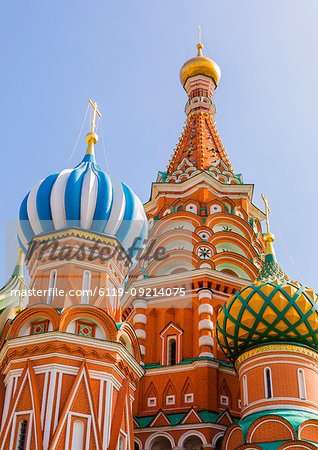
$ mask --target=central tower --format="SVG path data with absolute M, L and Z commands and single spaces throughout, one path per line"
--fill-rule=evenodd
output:
M 215 340 L 216 315 L 229 296 L 250 283 L 256 276 L 263 263 L 264 245 L 260 222 L 265 216 L 252 202 L 253 185 L 244 184 L 242 176 L 235 173 L 216 128 L 213 98 L 221 75 L 218 65 L 212 60 L 202 55 L 202 44 L 197 45 L 198 54 L 183 65 L 180 72 L 180 80 L 188 96 L 185 110 L 187 117 L 184 129 L 165 171 L 159 172 L 157 180 L 152 186 L 151 198 L 145 205 L 149 228 L 148 246 L 144 257 L 133 270 L 122 304 L 130 311 L 129 320 L 134 325 L 141 347 L 146 373 L 140 384 L 134 410 L 136 418 L 135 438 L 140 448 L 159 448 L 165 450 L 176 447 L 193 448 L 218 445 L 226 427 L 240 415 L 241 403 L 238 380 L 234 370 L 217 347 Z M 158 426 L 162 426 L 160 436 L 155 432 Z M 146 257 L 150 254 L 161 256 L 156 258 Z

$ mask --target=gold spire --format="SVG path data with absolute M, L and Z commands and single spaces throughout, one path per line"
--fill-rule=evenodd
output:
M 269 215 L 271 212 L 268 203 L 267 199 L 262 193 L 261 195 L 264 202 L 266 215 L 266 225 L 267 231 L 264 235 L 264 241 L 266 245 L 266 255 L 271 254 L 275 259 L 275 254 L 274 249 L 272 244 L 274 241 L 274 236 L 270 231 Z
M 96 113 L 101 118 L 101 114 L 98 109 L 97 104 L 97 102 L 93 103 L 91 99 L 89 99 L 89 104 L 92 106 L 93 110 L 93 114 L 91 124 L 91 131 L 86 135 L 86 139 L 88 146 L 86 154 L 91 156 L 94 152 L 94 146 L 98 141 L 98 137 L 96 133 L 95 134 L 96 120 Z

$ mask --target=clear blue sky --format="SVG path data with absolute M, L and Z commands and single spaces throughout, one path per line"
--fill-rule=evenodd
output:
M 278 237 L 277 226 L 305 284 L 318 291 L 317 265 L 318 241 L 315 234 L 318 221 L 317 207 L 318 75 L 318 2 L 314 0 L 228 0 L 220 2 L 215 0 L 105 1 L 21 1 L 1 3 L 0 19 L 1 73 L 0 77 L 1 95 L 0 121 L 2 145 L 1 184 L 0 194 L 1 216 L 0 226 L 1 282 L 5 280 L 13 263 L 5 264 L 5 222 L 15 219 L 22 198 L 39 179 L 77 163 L 85 150 L 84 132 L 71 161 L 67 164 L 79 132 L 89 97 L 97 101 L 103 115 L 104 136 L 110 172 L 131 186 L 143 201 L 147 201 L 158 170 L 164 169 L 182 131 L 186 96 L 178 79 L 180 66 L 194 54 L 197 41 L 196 21 L 200 23 L 203 34 L 204 52 L 221 66 L 222 78 L 215 96 L 218 128 L 235 171 L 243 174 L 245 182 L 255 184 L 254 202 L 262 208 L 261 191 L 268 196 L 274 220 L 273 231 L 276 235 L 276 249 L 282 266 L 295 280 L 299 278 Z M 97 148 L 97 159 L 106 168 L 101 141 Z

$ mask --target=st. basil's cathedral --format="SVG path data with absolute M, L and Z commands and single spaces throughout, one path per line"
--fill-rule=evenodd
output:
M 113 450 L 199 450 L 203 449 L 242 450 L 293 450 L 318 448 L 318 313 L 316 292 L 288 278 L 276 260 L 269 220 L 269 208 L 265 197 L 265 214 L 253 204 L 253 185 L 245 184 L 241 175 L 235 173 L 216 128 L 213 96 L 221 75 L 218 64 L 202 55 L 202 46 L 199 42 L 197 55 L 181 67 L 180 80 L 188 96 L 185 110 L 187 118 L 182 134 L 165 171 L 160 171 L 151 188 L 150 200 L 144 205 L 129 186 L 103 170 L 96 161 L 95 150 L 98 140 L 95 128 L 100 113 L 93 101 L 91 127 L 86 137 L 87 151 L 78 165 L 47 176 L 37 183 L 22 200 L 17 221 L 19 248 L 18 262 L 11 277 L 0 292 L 0 420 L 0 450 L 106 449 Z M 23 272 L 25 264 L 29 274 L 29 284 Z M 266 233 L 262 232 L 261 224 L 266 218 Z

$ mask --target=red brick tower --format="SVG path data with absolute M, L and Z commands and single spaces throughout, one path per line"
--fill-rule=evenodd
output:
M 253 185 L 244 184 L 240 175 L 235 174 L 217 131 L 214 119 L 213 95 L 220 78 L 220 70 L 216 63 L 202 55 L 202 45 L 198 44 L 198 56 L 185 63 L 180 72 L 180 79 L 188 95 L 186 107 L 187 120 L 182 135 L 165 172 L 160 172 L 157 180 L 152 186 L 151 198 L 145 205 L 150 230 L 147 249 L 143 259 L 131 273 L 133 279 L 126 289 L 127 293 L 121 301 L 127 308 L 128 320 L 134 325 L 141 347 L 146 373 L 141 382 L 134 407 L 135 423 L 135 442 L 139 449 L 204 448 L 219 446 L 226 427 L 240 416 L 241 400 L 237 376 L 232 366 L 226 362 L 215 341 L 216 315 L 230 295 L 250 283 L 256 276 L 261 265 L 264 246 L 260 223 L 265 215 L 252 204 Z

